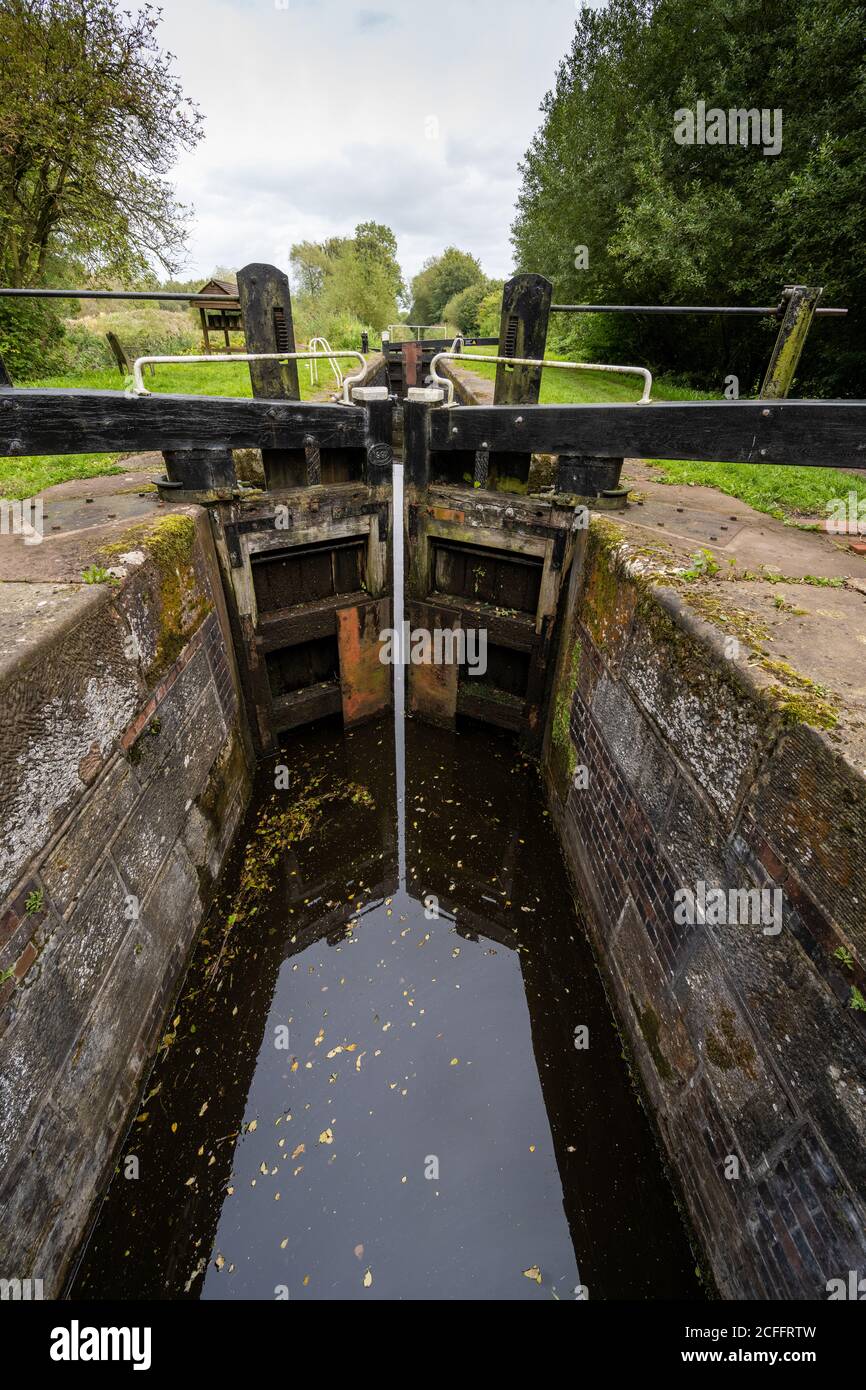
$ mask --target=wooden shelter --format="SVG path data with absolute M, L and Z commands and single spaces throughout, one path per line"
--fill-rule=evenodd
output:
M 199 306 L 205 353 L 209 354 L 211 350 L 209 334 L 211 330 L 223 331 L 226 352 L 231 352 L 230 332 L 242 332 L 243 326 L 237 284 L 223 279 L 211 279 L 197 292 L 201 295 L 213 296 L 209 302 L 199 302 Z

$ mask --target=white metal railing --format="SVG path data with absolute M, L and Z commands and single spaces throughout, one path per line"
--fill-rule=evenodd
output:
M 430 370 L 434 385 L 443 388 L 446 394 L 446 406 L 454 405 L 454 383 L 449 378 L 440 376 L 436 369 L 438 363 L 447 360 L 466 360 L 492 364 L 501 363 L 516 366 L 529 366 L 546 368 L 581 369 L 637 375 L 644 380 L 644 390 L 638 404 L 650 403 L 650 394 L 652 386 L 652 376 L 648 369 L 627 365 L 615 365 L 591 363 L 578 363 L 562 361 L 517 358 L 456 352 L 452 350 L 439 353 L 431 360 Z
M 330 364 L 335 376 L 338 388 L 342 386 L 343 380 L 343 373 L 333 354 L 330 343 L 323 336 L 315 336 L 308 343 L 309 351 L 320 350 L 328 354 Z M 310 379 L 310 385 L 318 385 L 318 359 L 311 359 L 309 363 Z
M 366 368 L 365 357 L 357 350 L 333 350 L 329 352 L 294 352 L 213 354 L 205 356 L 170 356 L 143 356 L 134 361 L 132 370 L 133 380 L 131 395 L 138 396 L 152 394 L 144 385 L 142 372 L 145 365 L 202 364 L 218 362 L 234 362 L 275 361 L 280 362 L 308 360 L 312 358 L 327 359 L 338 357 L 354 357 L 360 362 L 362 370 L 356 374 L 343 378 L 341 403 L 351 404 L 350 388 L 362 382 Z

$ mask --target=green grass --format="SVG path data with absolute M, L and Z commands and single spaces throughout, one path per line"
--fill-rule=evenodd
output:
M 22 458 L 0 458 L 0 496 L 8 501 L 35 497 L 52 485 L 72 479 L 86 479 L 104 475 L 123 473 L 123 467 L 116 464 L 117 454 L 84 454 L 63 456 L 37 456 Z
M 77 454 L 12 458 L 0 458 L 0 496 L 10 500 L 33 497 L 54 484 L 72 479 L 83 479 L 125 471 L 117 464 L 118 454 Z M 238 362 L 156 367 L 154 378 L 145 371 L 145 386 L 154 393 L 247 397 L 252 395 L 248 365 Z M 15 384 L 33 388 L 107 390 L 119 391 L 123 384 L 119 372 L 112 367 L 59 377 L 50 377 Z M 319 361 L 319 386 L 310 386 L 308 364 L 298 363 L 301 400 L 309 400 L 336 390 L 336 384 L 329 363 Z M 357 365 L 351 358 L 339 359 L 345 375 L 352 372 Z
M 827 503 L 848 497 L 849 492 L 855 492 L 859 500 L 866 499 L 866 477 L 830 468 L 779 466 L 774 465 L 663 460 L 651 460 L 651 465 L 659 470 L 658 481 L 671 484 L 695 484 L 711 487 L 746 503 L 756 510 L 783 520 L 794 520 L 799 517 L 827 517 Z
M 582 369 L 572 370 L 551 368 L 543 371 L 540 398 L 540 404 L 637 403 L 644 389 L 641 378 L 621 374 L 596 372 Z M 667 400 L 694 400 L 709 399 L 709 395 L 660 379 L 653 379 L 652 399 Z M 472 362 L 457 362 L 461 369 L 470 370 L 489 380 L 495 379 L 496 365 Z M 488 356 L 495 355 L 494 346 L 468 347 L 467 352 Z
M 746 503 L 756 510 L 783 520 L 795 520 L 799 517 L 826 517 L 828 503 L 856 491 L 859 500 L 866 498 L 866 479 L 837 469 L 673 460 L 646 460 L 658 471 L 657 481 L 670 484 L 693 484 L 711 487 Z M 543 372 L 540 402 L 546 404 L 637 402 L 641 391 L 639 379 L 620 375 L 551 369 Z M 652 399 L 669 401 L 714 399 L 709 395 L 657 378 L 653 382 Z M 495 365 L 461 363 L 464 369 L 471 370 L 488 379 L 495 378 Z M 487 355 L 496 354 L 493 347 L 478 347 L 468 351 Z

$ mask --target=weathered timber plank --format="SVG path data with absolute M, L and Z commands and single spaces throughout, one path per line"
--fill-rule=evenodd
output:
M 129 398 L 121 392 L 35 389 L 4 392 L 0 402 L 0 456 L 156 450 L 186 450 L 208 446 L 303 449 L 305 435 L 315 434 L 322 447 L 364 447 L 367 420 L 362 407 L 254 399 L 160 394 Z
M 476 694 L 468 680 L 460 684 L 457 696 L 457 713 L 515 732 L 520 732 L 526 728 L 527 718 L 521 704 L 503 700 L 501 701 L 482 694 Z
M 641 406 L 625 404 L 521 407 L 499 406 L 432 410 L 430 418 L 432 450 L 473 450 L 486 443 L 492 451 L 522 449 L 537 452 L 578 454 L 603 458 L 642 457 L 781 464 L 846 468 L 866 467 L 866 402 L 862 401 L 737 401 L 657 403 Z
M 381 714 L 390 707 L 392 699 L 392 666 L 381 661 L 381 634 L 390 627 L 391 602 L 387 599 L 336 609 L 336 615 L 343 717 L 345 727 L 349 728 Z
M 342 708 L 342 698 L 339 684 L 335 682 L 325 682 L 276 698 L 273 703 L 273 728 L 276 733 L 297 727 L 328 715 L 340 713 Z

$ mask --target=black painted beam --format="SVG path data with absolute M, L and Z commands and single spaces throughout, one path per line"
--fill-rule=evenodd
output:
M 642 457 L 779 464 L 866 469 L 866 401 L 787 400 L 771 402 L 756 401 L 662 402 L 640 406 L 627 404 L 465 407 L 431 412 L 432 451 L 480 449 L 577 454 L 604 458 Z
M 313 434 L 322 448 L 363 448 L 366 440 L 366 413 L 362 407 L 274 400 L 158 394 L 136 397 L 109 391 L 25 389 L 0 392 L 0 456 L 158 450 L 187 450 L 201 447 L 303 449 L 305 437 Z

